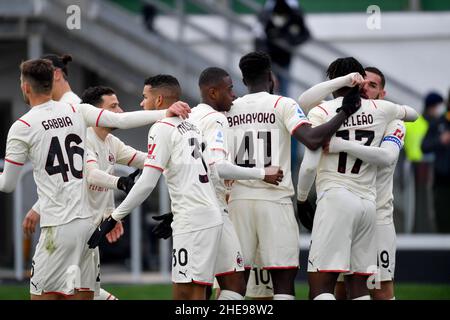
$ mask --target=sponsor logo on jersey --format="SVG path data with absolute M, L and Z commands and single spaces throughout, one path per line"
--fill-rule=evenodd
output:
M 216 142 L 219 143 L 224 143 L 224 139 L 223 141 L 224 136 L 222 131 L 218 130 L 216 136 Z
M 156 146 L 156 144 L 149 144 L 148 147 L 148 154 L 147 158 L 151 160 L 154 160 L 156 156 L 157 155 L 153 154 L 154 150 Z
M 296 105 L 296 115 L 301 119 L 307 118 L 306 117 L 303 111 L 297 103 Z

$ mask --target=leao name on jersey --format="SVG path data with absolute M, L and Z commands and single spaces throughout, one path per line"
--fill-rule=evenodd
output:
M 66 117 L 59 118 L 46 120 L 42 121 L 42 126 L 43 126 L 45 130 L 62 128 L 63 127 L 74 126 L 70 117 L 66 116 Z
M 373 122 L 373 118 L 372 114 L 370 114 L 366 115 L 363 111 L 363 113 L 359 115 L 353 115 L 345 120 L 343 124 L 344 127 L 354 126 L 358 126 L 372 124 Z

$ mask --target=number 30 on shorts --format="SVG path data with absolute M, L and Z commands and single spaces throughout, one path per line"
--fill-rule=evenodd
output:
M 177 249 L 173 249 L 173 266 L 174 268 L 177 264 L 177 263 L 181 266 L 185 266 L 188 262 L 188 253 L 186 249 L 184 248 L 180 248 L 177 253 Z

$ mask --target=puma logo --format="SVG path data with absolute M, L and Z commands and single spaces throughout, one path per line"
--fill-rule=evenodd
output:
M 187 271 L 186 269 L 183 273 L 180 269 L 179 271 L 179 274 L 181 274 L 185 276 L 187 279 L 187 274 L 186 276 Z
M 216 122 L 222 126 L 223 128 L 223 123 L 219 121 L 216 120 Z
M 37 284 L 33 284 L 35 283 L 32 281 L 30 281 L 30 282 L 36 290 L 37 292 Z

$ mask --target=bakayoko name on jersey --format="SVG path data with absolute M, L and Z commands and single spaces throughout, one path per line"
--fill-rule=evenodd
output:
M 343 124 L 344 127 L 354 126 L 358 126 L 372 124 L 373 122 L 373 118 L 372 114 L 365 115 L 367 114 L 363 113 L 359 115 L 353 115 L 345 120 Z
M 259 123 L 271 123 L 271 124 L 275 123 L 275 114 L 273 113 L 266 113 L 259 112 L 255 113 L 241 114 L 227 117 L 229 124 L 230 127 L 235 126 L 246 124 Z
M 53 119 L 46 120 L 42 121 L 42 126 L 43 126 L 45 130 L 62 128 L 63 127 L 74 126 L 70 117 L 66 116 L 67 117 L 64 117 Z

